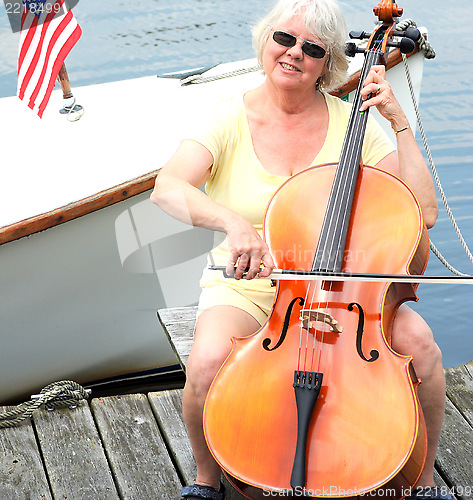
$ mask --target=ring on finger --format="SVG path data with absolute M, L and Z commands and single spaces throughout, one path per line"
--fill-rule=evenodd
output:
M 376 90 L 376 95 L 378 95 L 379 94 L 381 90 L 381 87 L 378 83 L 377 92 Z

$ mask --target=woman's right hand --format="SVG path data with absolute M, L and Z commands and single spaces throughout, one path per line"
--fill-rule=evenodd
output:
M 268 277 L 274 268 L 274 263 L 267 246 L 251 223 L 241 216 L 228 208 L 217 203 L 197 188 L 209 178 L 213 157 L 205 147 L 194 141 L 187 140 L 182 142 L 176 153 L 163 168 L 157 177 L 154 191 L 151 196 L 151 200 L 168 214 L 183 222 L 213 230 L 226 232 L 231 253 L 227 267 L 227 273 L 232 275 L 235 267 L 235 278 L 240 280 L 247 267 L 249 268 L 246 278 L 251 279 L 258 275 L 262 277 Z
M 231 251 L 226 270 L 227 274 L 231 275 L 235 270 L 234 277 L 237 280 L 242 278 L 244 272 L 248 268 L 246 279 L 252 279 L 257 276 L 263 278 L 269 276 L 274 268 L 274 262 L 267 246 L 251 223 L 247 222 L 243 217 L 238 217 L 230 223 L 226 231 L 229 246 Z

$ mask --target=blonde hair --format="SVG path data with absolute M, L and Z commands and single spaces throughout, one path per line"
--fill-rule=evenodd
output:
M 279 0 L 267 16 L 258 23 L 253 29 L 253 44 L 260 66 L 262 66 L 264 48 L 272 30 L 276 27 L 287 22 L 297 15 L 301 15 L 305 18 L 307 31 L 322 41 L 327 47 L 328 57 L 326 63 L 326 71 L 319 83 L 319 88 L 330 89 L 345 81 L 348 65 L 345 50 L 345 44 L 347 37 L 344 18 L 335 0 Z

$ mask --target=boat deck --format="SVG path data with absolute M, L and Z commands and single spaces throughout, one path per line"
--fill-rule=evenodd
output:
M 90 403 L 82 402 L 76 409 L 37 410 L 31 420 L 9 429 L 0 429 L 0 498 L 7 500 L 45 499 L 90 500 L 127 499 L 132 500 L 177 499 L 183 484 L 192 483 L 195 473 L 191 450 L 182 418 L 181 405 L 182 390 L 176 390 L 97 398 L 93 398 Z M 447 407 L 436 465 L 436 479 L 439 485 L 449 489 L 460 499 L 473 499 L 473 361 L 463 366 L 446 370 L 448 390 Z M 187 307 L 160 310 L 160 319 L 184 368 L 190 349 L 196 309 Z M 233 490 L 226 496 L 230 500 L 243 499 Z M 2 407 L 0 413 L 12 408 Z

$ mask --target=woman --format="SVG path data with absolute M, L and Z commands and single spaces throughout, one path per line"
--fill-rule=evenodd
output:
M 280 0 L 271 13 L 254 28 L 254 44 L 266 78 L 262 85 L 240 97 L 221 103 L 204 126 L 182 142 L 176 153 L 159 173 L 151 199 L 166 212 L 182 221 L 223 233 L 226 239 L 212 251 L 212 263 L 226 265 L 229 273 L 236 265 L 235 280 L 224 279 L 217 271 L 204 270 L 194 344 L 187 365 L 187 379 L 183 397 L 183 411 L 197 466 L 196 485 L 183 489 L 182 498 L 224 498 L 220 483 L 220 469 L 207 448 L 202 429 L 203 404 L 212 379 L 231 349 L 231 338 L 250 335 L 263 325 L 273 300 L 274 292 L 268 279 L 251 280 L 257 275 L 261 278 L 268 277 L 274 266 L 273 258 L 261 235 L 264 210 L 272 194 L 288 177 L 313 165 L 338 161 L 349 112 L 349 106 L 323 92 L 345 79 L 347 65 L 344 49 L 346 37 L 344 21 L 334 0 Z M 405 116 L 385 78 L 384 66 L 374 66 L 365 81 L 362 110 L 375 106 L 390 123 L 396 134 L 397 152 L 373 119 L 369 120 L 362 155 L 362 162 L 396 174 L 409 185 L 419 200 L 427 227 L 432 227 L 437 217 L 437 205 L 433 183 Z M 393 324 L 392 343 L 395 351 L 412 355 L 416 372 L 423 382 L 418 392 L 427 423 L 429 444 L 428 459 L 418 486 L 433 486 L 433 465 L 444 411 L 445 385 L 440 352 L 427 325 L 412 309 L 402 305 Z M 206 183 L 206 195 L 197 188 Z M 245 268 L 250 268 L 245 279 L 241 279 Z

